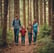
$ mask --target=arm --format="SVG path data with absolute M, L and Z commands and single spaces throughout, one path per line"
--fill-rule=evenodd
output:
M 21 23 L 19 19 L 19 24 L 21 27 Z
M 13 19 L 12 25 L 13 27 L 15 23 L 15 19 L 14 21 Z

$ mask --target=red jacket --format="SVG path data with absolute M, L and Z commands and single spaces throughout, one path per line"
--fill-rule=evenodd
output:
M 25 29 L 21 29 L 20 31 L 23 37 L 24 35 L 25 37 L 26 30 Z

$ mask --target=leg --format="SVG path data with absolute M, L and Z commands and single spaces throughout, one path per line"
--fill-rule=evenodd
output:
M 37 32 L 35 32 L 35 43 L 37 39 Z
M 14 41 L 16 44 L 16 29 L 14 29 Z
M 23 36 L 21 36 L 21 42 L 23 45 Z
M 25 36 L 23 36 L 23 43 L 25 46 Z
M 31 34 L 29 32 L 28 34 L 29 44 L 31 44 L 31 36 L 30 38 Z
M 16 43 L 18 43 L 19 35 L 19 30 L 17 28 L 16 35 Z
M 36 44 L 37 32 L 34 32 L 34 44 Z
M 30 37 L 32 43 L 32 32 L 30 35 L 31 39 Z
M 33 39 L 34 43 L 36 39 L 35 35 L 36 36 L 34 31 L 33 35 Z

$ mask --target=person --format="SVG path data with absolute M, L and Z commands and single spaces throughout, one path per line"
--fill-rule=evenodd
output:
M 18 45 L 19 34 L 20 26 L 21 28 L 21 23 L 19 17 L 20 16 L 16 16 L 14 19 L 12 24 L 14 28 L 14 36 L 15 44 Z
M 26 30 L 24 25 L 23 25 L 20 31 L 21 33 L 21 41 L 22 45 L 25 45 L 25 38 Z
M 32 39 L 32 25 L 30 21 L 28 26 L 27 30 L 28 28 L 28 33 L 29 45 L 31 45 Z
M 36 43 L 37 36 L 38 28 L 38 24 L 36 20 L 37 19 L 34 19 L 33 26 L 33 40 L 35 45 Z

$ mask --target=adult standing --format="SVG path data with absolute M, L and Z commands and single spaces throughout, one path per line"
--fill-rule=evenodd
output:
M 13 24 L 12 24 L 14 28 L 14 38 L 16 45 L 18 45 L 19 37 L 19 31 L 21 26 L 21 22 L 20 21 L 19 16 L 16 16 L 13 21 Z
M 35 45 L 36 43 L 37 36 L 38 30 L 38 24 L 36 19 L 34 19 L 33 26 L 33 39 Z

